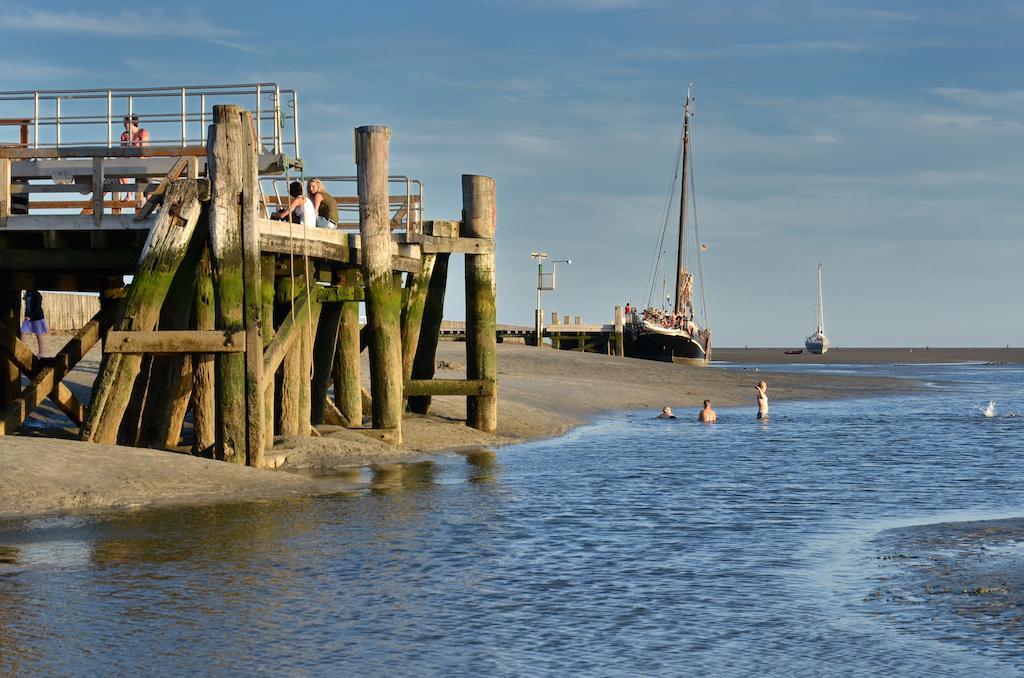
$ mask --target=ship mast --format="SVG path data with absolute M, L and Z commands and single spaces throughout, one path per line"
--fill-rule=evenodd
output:
M 684 122 L 681 169 L 682 180 L 680 194 L 679 221 L 675 294 L 674 303 L 674 313 L 683 313 L 683 296 L 682 291 L 686 276 L 685 239 L 686 200 L 687 185 L 689 140 L 689 124 L 692 83 L 689 83 L 684 108 Z
M 823 307 L 822 282 L 822 265 L 819 261 L 818 266 L 818 283 L 817 306 L 817 324 L 818 326 L 817 330 L 821 335 L 825 335 Z

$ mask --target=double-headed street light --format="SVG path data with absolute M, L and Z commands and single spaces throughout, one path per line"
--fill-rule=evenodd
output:
M 571 265 L 571 260 L 553 260 L 550 274 L 544 272 L 544 261 L 548 256 L 546 252 L 532 252 L 530 256 L 538 261 L 537 284 L 537 296 L 535 314 L 535 325 L 536 343 L 537 347 L 543 347 L 543 313 L 541 301 L 541 292 L 556 289 L 556 279 L 557 263 L 563 263 Z

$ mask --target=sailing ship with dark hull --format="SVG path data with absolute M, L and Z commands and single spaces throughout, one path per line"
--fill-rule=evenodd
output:
M 677 168 L 681 176 L 677 238 L 674 294 L 671 308 L 648 306 L 644 310 L 632 309 L 625 319 L 624 330 L 625 353 L 629 357 L 633 357 L 706 366 L 711 357 L 711 334 L 709 329 L 698 324 L 694 311 L 694 278 L 687 268 L 686 241 L 687 191 L 692 189 L 690 139 L 690 123 L 692 99 L 689 88 L 684 106 L 681 154 Z M 694 231 L 696 242 L 695 252 L 698 264 L 698 273 L 703 307 L 703 282 L 701 273 L 700 254 L 704 247 L 699 241 L 695 208 L 694 211 Z M 663 235 L 668 221 L 666 213 Z

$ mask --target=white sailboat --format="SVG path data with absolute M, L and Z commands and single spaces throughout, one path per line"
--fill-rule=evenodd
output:
M 818 266 L 817 310 L 817 326 L 815 332 L 808 337 L 805 342 L 806 349 L 812 354 L 825 354 L 829 349 L 829 342 L 825 333 L 822 288 L 822 265 L 819 261 Z

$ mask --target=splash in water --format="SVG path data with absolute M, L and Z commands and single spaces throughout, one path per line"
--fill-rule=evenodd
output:
M 990 400 L 987 406 L 982 410 L 984 417 L 996 417 L 996 403 L 994 400 Z

